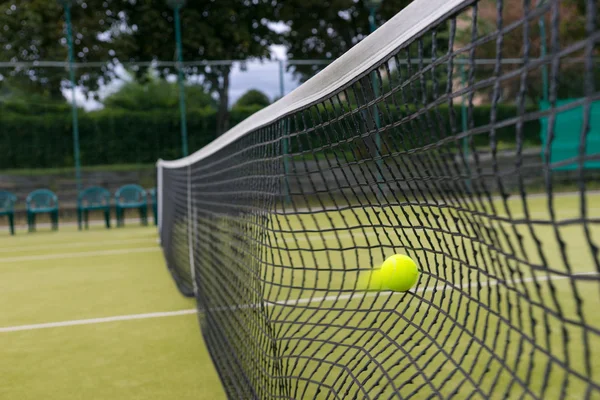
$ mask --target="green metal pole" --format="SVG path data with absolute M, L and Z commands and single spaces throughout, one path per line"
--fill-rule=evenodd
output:
M 548 102 L 549 97 L 548 92 L 548 66 L 544 63 L 542 66 L 542 98 L 544 102 Z M 544 58 L 547 54 L 546 39 L 546 35 L 545 22 L 542 17 L 539 21 L 540 35 L 541 46 L 540 47 L 541 57 Z
M 548 67 L 546 63 L 542 63 L 542 103 L 545 103 L 542 108 L 546 107 L 550 108 L 549 100 Z M 546 39 L 547 41 L 545 22 L 544 18 L 544 14 L 542 14 L 538 22 L 540 31 L 540 52 L 541 58 L 545 58 L 547 54 L 547 50 Z M 542 156 L 543 160 L 549 162 L 547 152 L 545 151 L 545 147 L 543 144 L 542 149 Z M 542 6 L 546 0 L 539 0 L 536 5 L 536 8 Z M 548 138 L 548 137 L 544 137 L 542 141 L 544 144 Z
M 462 131 L 465 132 L 468 130 L 468 123 L 467 125 L 468 116 L 466 102 L 466 94 L 461 97 L 461 121 Z M 465 136 L 462 141 L 462 149 L 465 160 L 467 167 L 467 172 L 470 176 L 469 159 L 469 153 L 468 140 Z M 466 84 L 466 75 L 463 63 L 460 63 L 459 66 L 461 82 L 464 87 Z M 471 192 L 471 180 L 468 178 L 466 182 L 467 190 Z
M 541 43 L 540 48 L 540 54 L 543 59 L 547 55 L 547 51 L 546 40 L 547 39 L 546 32 L 544 16 L 543 13 L 538 22 L 540 31 L 540 39 Z M 547 64 L 544 63 L 542 66 L 542 100 L 547 103 L 549 99 L 548 82 L 548 69 Z M 544 4 L 546 0 L 538 0 L 536 5 L 536 9 L 540 7 Z
M 80 192 L 82 188 L 81 185 L 81 176 L 80 153 L 78 117 L 78 112 L 75 95 L 76 95 L 76 87 L 74 65 L 74 57 L 72 31 L 71 14 L 71 5 L 65 2 L 63 5 L 64 7 L 67 30 L 68 56 L 69 60 L 69 68 L 71 88 L 72 98 L 72 115 L 73 145 L 74 151 L 75 173 L 77 191 Z
M 378 110 L 375 104 L 373 107 L 373 112 L 376 126 L 375 141 L 376 153 L 378 169 L 378 183 L 383 181 L 382 175 L 383 161 L 380 157 L 381 157 L 381 139 L 379 131 L 380 125 L 380 120 Z M 377 28 L 376 19 L 375 19 L 377 7 L 372 5 L 369 9 L 369 20 L 370 30 L 372 34 Z M 372 73 L 372 82 L 374 98 L 376 100 L 379 96 L 379 92 L 377 74 L 374 70 Z
M 284 137 L 282 142 L 282 146 L 284 174 L 285 186 L 284 190 L 285 194 L 285 200 L 287 204 L 291 203 L 291 198 L 289 188 L 289 172 L 290 170 L 288 153 L 289 155 L 289 122 L 284 118 L 283 125 L 283 133 Z
M 283 60 L 279 60 L 279 78 L 280 94 L 280 98 L 282 98 L 285 96 L 284 79 L 284 62 Z
M 176 41 L 178 68 L 179 99 L 180 109 L 181 135 L 182 145 L 182 151 L 183 157 L 188 156 L 188 139 L 187 130 L 186 111 L 185 92 L 183 70 L 183 59 L 181 33 L 180 12 L 181 5 L 174 5 L 174 17 Z
M 282 142 L 282 150 L 284 171 L 285 187 L 285 200 L 287 203 L 291 203 L 288 180 L 289 167 L 288 152 L 289 152 L 288 145 L 289 137 L 288 126 L 288 122 L 284 119 L 283 124 L 283 135 L 285 135 Z M 283 98 L 285 95 L 284 78 L 284 61 L 279 59 L 279 76 L 280 94 L 280 98 Z

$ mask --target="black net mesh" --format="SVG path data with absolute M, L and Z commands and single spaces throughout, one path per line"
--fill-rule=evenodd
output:
M 322 99 L 248 133 L 201 160 L 180 168 L 162 167 L 161 237 L 167 262 L 182 292 L 197 298 L 202 333 L 227 393 L 232 398 L 579 398 L 600 398 L 600 271 L 600 195 L 598 191 L 600 156 L 599 27 L 596 1 L 497 1 L 469 2 L 414 37 L 365 74 Z M 363 275 L 397 252 L 411 256 L 423 270 L 417 285 L 407 293 L 361 291 L 357 284 Z M 582 19 L 575 32 L 564 27 L 579 15 Z

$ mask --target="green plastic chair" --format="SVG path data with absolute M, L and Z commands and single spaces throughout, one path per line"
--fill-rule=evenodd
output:
M 52 191 L 45 189 L 39 189 L 32 192 L 28 195 L 26 200 L 27 220 L 29 231 L 30 232 L 36 231 L 35 222 L 37 214 L 50 214 L 52 226 L 52 230 L 58 230 L 58 217 L 59 205 L 57 196 Z
M 78 222 L 78 227 L 80 231 L 82 228 L 82 221 L 85 225 L 85 228 L 88 229 L 89 211 L 102 211 L 104 214 L 106 228 L 110 228 L 110 201 L 111 195 L 109 191 L 101 187 L 93 186 L 86 189 L 79 193 L 77 206 Z
M 553 170 L 574 170 L 579 168 L 578 158 L 580 154 L 580 141 L 583 124 L 584 111 L 583 106 L 578 106 L 556 113 L 554 121 L 552 142 L 549 147 L 551 151 L 550 156 L 545 154 L 549 137 L 549 117 L 540 118 L 542 146 L 542 158 L 550 164 Z M 589 119 L 589 131 L 586 136 L 585 151 L 585 156 L 592 156 L 600 153 L 600 101 L 596 101 L 591 104 Z M 600 169 L 600 161 L 591 157 L 582 163 L 585 169 Z M 557 99 L 555 107 L 562 107 L 579 99 Z M 550 109 L 552 105 L 548 102 L 542 101 L 539 106 L 542 111 Z
M 142 225 L 147 225 L 147 193 L 140 185 L 131 184 L 123 186 L 117 190 L 115 196 L 116 206 L 115 204 L 117 223 L 117 227 L 121 227 L 124 226 L 124 214 L 126 209 L 135 209 L 139 210 Z
M 8 191 L 0 191 L 0 216 L 8 216 L 8 223 L 11 236 L 15 234 L 14 225 L 14 205 L 16 201 L 16 196 Z
M 152 207 L 154 220 L 154 224 L 156 227 L 158 223 L 157 200 L 156 188 L 151 188 L 153 189 L 148 190 L 152 200 Z

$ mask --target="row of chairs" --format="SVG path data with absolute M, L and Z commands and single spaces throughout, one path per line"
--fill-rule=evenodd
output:
M 111 193 L 102 187 L 93 186 L 87 188 L 79 193 L 77 201 L 77 211 L 78 227 L 80 231 L 84 225 L 87 230 L 89 226 L 89 211 L 101 211 L 104 215 L 106 228 L 110 228 Z M 59 206 L 58 197 L 52 191 L 45 189 L 39 189 L 30 193 L 26 199 L 26 211 L 28 228 L 30 232 L 35 231 L 36 216 L 41 213 L 50 215 L 52 230 L 58 230 Z M 124 226 L 124 215 L 126 209 L 138 209 L 143 226 L 148 224 L 147 212 L 148 204 L 147 197 L 148 193 L 138 185 L 131 184 L 120 187 L 115 194 L 115 207 L 117 227 Z M 10 233 L 14 236 L 14 209 L 17 199 L 15 195 L 7 191 L 0 191 L 0 216 L 7 216 Z M 152 206 L 155 226 L 157 223 L 157 211 L 156 190 L 152 188 L 149 192 L 152 199 Z

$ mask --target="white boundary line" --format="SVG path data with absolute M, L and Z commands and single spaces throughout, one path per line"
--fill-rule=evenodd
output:
M 6 248 L 0 248 L 0 253 L 27 252 L 29 253 L 40 250 L 61 248 L 84 247 L 92 247 L 109 245 L 113 245 L 137 243 L 155 244 L 155 238 L 150 236 L 150 238 L 128 239 L 116 240 L 83 242 L 67 243 L 46 244 L 37 246 L 29 246 L 25 245 Z
M 195 314 L 198 310 L 192 309 L 175 311 L 125 315 L 109 317 L 88 319 L 46 323 L 5 327 L 0 327 L 0 333 L 23 331 L 82 325 L 88 325 L 113 322 L 168 317 Z M 317 303 L 327 301 L 351 300 L 368 297 L 374 297 L 379 295 L 388 296 L 394 294 L 399 295 L 400 293 L 388 291 L 383 292 L 365 292 L 357 293 L 300 299 L 281 302 L 282 301 L 267 303 L 265 305 L 270 307 L 278 305 L 282 306 L 303 304 Z M 464 289 L 464 288 L 482 286 L 496 286 L 504 282 L 502 281 L 495 280 L 486 282 L 477 282 L 460 285 L 456 288 Z M 435 287 L 421 288 L 411 291 L 416 293 L 421 292 L 427 292 L 441 290 L 453 290 L 455 287 L 447 285 L 440 285 Z M 239 309 L 254 308 L 260 306 L 257 304 L 245 305 L 213 308 L 211 311 L 220 311 L 229 310 L 233 311 Z M 535 280 L 539 282 L 551 280 L 562 280 L 570 278 L 565 276 L 536 276 Z M 534 277 L 520 280 L 511 280 L 510 283 L 525 283 L 534 282 Z M 575 276 L 598 275 L 597 272 L 574 273 Z
M 333 233 L 329 233 L 322 235 L 318 233 L 311 233 L 307 236 L 297 232 L 293 234 L 299 237 L 294 240 L 291 232 L 285 233 L 282 240 L 280 241 L 291 242 L 297 241 L 302 243 L 307 242 L 318 242 L 321 240 L 331 240 L 352 238 L 359 239 L 362 237 L 374 237 L 385 233 L 387 229 L 394 229 L 385 227 L 370 228 L 365 226 L 357 225 L 356 226 L 346 227 L 339 229 L 337 236 Z M 549 216 L 549 212 L 531 212 L 530 216 Z M 432 225 L 427 226 L 424 228 L 439 228 L 441 225 L 437 223 L 438 226 Z M 600 208 L 593 207 L 587 210 L 600 211 Z M 520 217 L 524 218 L 524 216 L 517 216 L 513 215 L 513 220 Z M 415 234 L 411 232 L 407 232 L 410 236 L 415 236 Z M 367 232 L 362 232 L 363 229 L 368 230 Z M 290 250 L 296 250 L 296 248 L 290 248 Z M 421 231 L 425 231 L 428 229 L 421 229 Z M 562 219 L 557 218 L 557 222 Z M 453 232 L 444 232 L 448 234 Z M 391 235 L 395 235 L 394 231 Z M 573 216 L 575 219 L 577 216 Z
M 127 315 L 88 319 L 67 321 L 50 323 L 46 323 L 0 328 L 0 333 L 35 330 L 51 328 L 84 325 L 89 325 L 113 322 L 167 317 L 195 314 L 197 311 L 194 309 L 185 310 L 166 312 L 160 312 L 141 314 Z
M 28 256 L 21 256 L 0 258 L 0 264 L 5 263 L 12 263 L 24 261 L 30 261 L 45 260 L 58 259 L 77 258 L 95 256 L 101 256 L 125 254 L 157 251 L 162 250 L 158 247 L 142 247 L 144 248 L 124 249 L 115 250 L 93 251 L 83 252 L 51 254 Z
M 316 303 L 320 302 L 329 301 L 352 300 L 362 298 L 374 297 L 379 295 L 386 296 L 403 294 L 399 292 L 387 291 L 381 291 L 379 292 L 363 292 L 341 295 L 333 295 L 321 297 L 305 298 L 295 300 L 271 302 L 264 304 L 269 307 Z M 506 281 L 493 280 L 485 282 L 475 282 L 456 286 L 444 285 L 440 285 L 433 287 L 419 288 L 409 291 L 415 293 L 437 291 L 443 291 L 457 289 L 463 289 L 471 287 L 488 287 L 497 286 Z M 260 304 L 249 304 L 245 305 L 224 307 L 218 307 L 210 310 L 213 311 L 219 311 L 252 308 L 256 308 Z M 540 282 L 551 280 L 559 280 L 568 279 L 569 277 L 560 275 L 552 277 L 553 276 L 535 276 L 535 281 Z M 534 277 L 530 278 L 510 280 L 509 283 L 529 283 L 534 281 Z M 595 272 L 585 272 L 583 273 L 576 273 L 572 275 L 574 276 L 599 275 Z
M 291 207 L 281 208 L 277 209 L 277 212 L 284 212 L 284 214 L 294 215 L 298 212 L 303 212 L 340 211 L 336 206 L 318 207 L 320 206 L 313 206 L 311 207 L 300 207 L 295 210 Z M 553 198 L 570 197 L 578 199 L 581 192 L 559 192 L 552 195 Z M 411 204 L 415 207 L 439 207 L 446 206 L 448 203 L 439 203 L 437 204 L 426 202 L 419 204 Z M 527 195 L 527 200 L 536 200 L 548 198 L 548 195 L 544 193 L 535 193 Z M 510 203 L 519 203 L 515 206 L 519 208 L 522 204 L 522 199 L 517 195 L 512 195 L 507 201 Z M 369 204 L 364 206 L 367 210 L 384 208 L 382 204 Z M 548 215 L 549 213 L 547 209 L 544 211 L 535 211 L 528 213 L 531 215 Z M 592 196 L 600 196 L 600 190 L 591 190 L 585 193 Z M 391 205 L 385 205 L 385 208 L 392 208 L 405 207 L 401 204 L 395 204 Z M 587 211 L 596 211 L 600 210 L 600 207 L 587 207 Z M 497 196 L 492 196 L 492 201 L 501 201 L 503 197 Z M 474 212 L 481 211 L 478 207 L 473 209 L 465 209 L 464 211 Z M 519 215 L 524 214 L 521 209 Z M 487 199 L 484 199 L 488 205 Z M 506 216 L 506 214 L 498 214 L 501 215 Z M 576 212 L 580 212 L 578 208 Z M 512 215 L 514 219 L 516 216 Z M 502 205 L 496 205 L 499 207 Z M 347 211 L 347 209 L 341 211 Z

